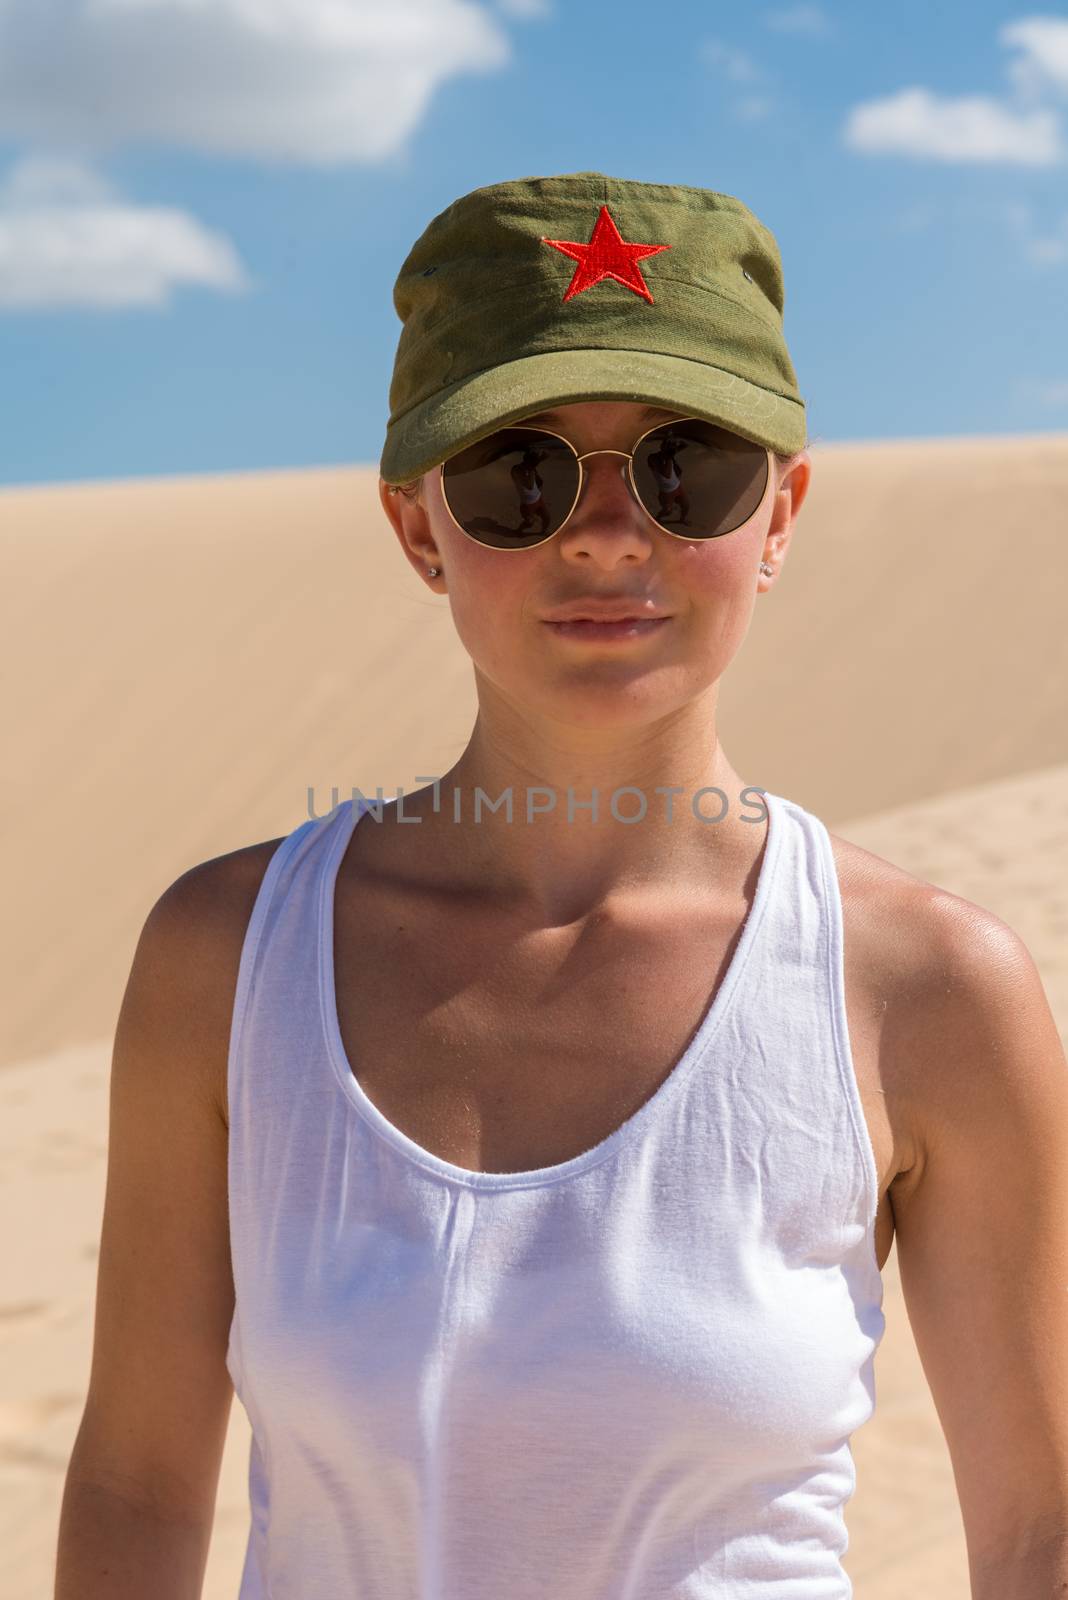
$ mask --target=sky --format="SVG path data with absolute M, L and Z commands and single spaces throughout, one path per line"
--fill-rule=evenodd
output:
M 392 286 L 405 255 L 431 218 L 468 190 L 515 177 L 592 170 L 623 178 L 700 186 L 738 196 L 776 236 L 785 269 L 785 333 L 806 405 L 810 443 L 1068 432 L 1068 8 L 1024 10 L 986 0 L 731 5 L 689 0 L 657 8 L 627 0 L 0 0 L 0 484 L 18 485 L 379 463 L 398 331 Z

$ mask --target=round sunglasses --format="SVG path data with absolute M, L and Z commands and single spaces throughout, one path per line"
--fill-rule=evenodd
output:
M 771 450 L 701 418 L 689 417 L 655 425 L 640 436 L 631 451 L 599 450 L 579 454 L 569 440 L 549 428 L 520 424 L 503 427 L 447 459 L 440 467 L 442 495 L 450 517 L 465 535 L 492 549 L 526 550 L 549 540 L 566 526 L 580 499 L 587 458 L 610 453 L 624 458 L 620 469 L 640 507 L 660 530 L 687 541 L 719 538 L 741 527 L 761 505 L 771 476 Z

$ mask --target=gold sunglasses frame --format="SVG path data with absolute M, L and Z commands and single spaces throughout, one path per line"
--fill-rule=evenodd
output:
M 465 536 L 482 547 L 503 553 L 520 553 L 540 546 L 561 533 L 573 514 L 581 498 L 586 479 L 584 461 L 594 455 L 615 454 L 626 458 L 626 465 L 621 467 L 621 474 L 628 479 L 632 497 L 650 522 L 660 531 L 687 542 L 705 542 L 737 532 L 762 507 L 774 475 L 771 449 L 764 446 L 767 474 L 758 506 L 741 523 L 721 534 L 701 535 L 679 532 L 660 523 L 643 502 L 637 490 L 633 472 L 634 458 L 645 439 L 659 430 L 693 420 L 726 429 L 725 425 L 709 423 L 707 418 L 687 416 L 653 424 L 640 435 L 630 452 L 613 449 L 600 449 L 579 454 L 570 440 L 552 428 L 522 423 L 500 425 L 496 431 L 527 431 L 558 438 L 572 451 L 579 466 L 579 475 L 575 496 L 567 514 L 556 529 L 531 543 L 513 546 L 501 546 L 488 544 L 464 528 L 452 512 L 445 489 L 445 461 L 438 468 L 442 499 L 451 521 Z

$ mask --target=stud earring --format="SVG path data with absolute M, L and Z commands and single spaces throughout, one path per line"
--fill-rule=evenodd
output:
M 429 577 L 434 578 L 440 575 L 440 569 L 433 567 L 427 567 L 427 573 Z
M 765 575 L 771 576 L 775 569 L 766 561 L 761 561 L 760 566 L 760 571 Z

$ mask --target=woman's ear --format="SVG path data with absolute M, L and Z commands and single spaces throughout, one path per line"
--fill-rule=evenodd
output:
M 406 558 L 415 571 L 426 581 L 428 566 L 437 567 L 440 573 L 443 564 L 431 531 L 428 510 L 421 502 L 422 479 L 410 485 L 390 486 L 379 477 L 380 501 Z

